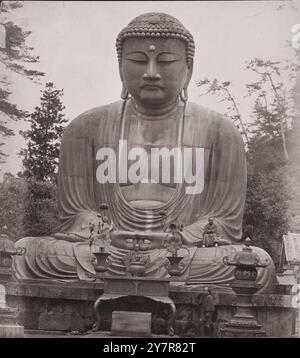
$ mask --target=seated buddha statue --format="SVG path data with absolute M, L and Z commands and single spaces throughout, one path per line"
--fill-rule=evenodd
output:
M 246 189 L 246 164 L 244 146 L 239 130 L 224 116 L 188 101 L 188 85 L 192 76 L 195 47 L 192 34 L 174 17 L 161 13 L 148 13 L 136 17 L 118 35 L 116 44 L 122 88 L 120 101 L 88 110 L 73 120 L 65 129 L 61 144 L 58 180 L 58 193 L 60 212 L 60 225 L 58 232 L 46 237 L 27 237 L 18 241 L 17 246 L 26 247 L 26 255 L 16 257 L 14 263 L 18 278 L 70 280 L 90 280 L 95 271 L 91 262 L 90 233 L 89 228 L 91 221 L 97 225 L 101 203 L 106 203 L 108 209 L 105 214 L 114 228 L 110 234 L 108 275 L 126 275 L 124 258 L 128 253 L 130 239 L 143 238 L 148 243 L 145 252 L 149 257 L 145 276 L 160 278 L 169 277 L 165 264 L 167 249 L 164 244 L 169 234 L 164 228 L 173 223 L 181 225 L 180 233 L 183 246 L 177 253 L 184 255 L 181 274 L 176 280 L 183 285 L 229 285 L 234 279 L 234 268 L 223 263 L 223 257 L 233 255 L 241 249 L 242 223 Z M 263 249 L 253 248 L 262 260 L 268 258 L 271 263 L 267 268 L 259 268 L 257 281 L 265 293 L 273 289 L 275 278 L 274 266 L 270 257 Z M 202 247 L 204 227 L 211 216 L 220 234 L 217 247 Z

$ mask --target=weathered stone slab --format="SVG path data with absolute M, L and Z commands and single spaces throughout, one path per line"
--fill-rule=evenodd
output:
M 111 334 L 116 336 L 121 335 L 137 337 L 146 337 L 151 335 L 151 313 L 140 312 L 118 311 L 114 311 L 112 314 L 112 323 Z
M 6 307 L 6 291 L 5 286 L 0 284 L 0 309 Z
M 52 282 L 54 281 L 47 282 L 47 280 L 23 280 L 19 282 L 9 282 L 7 285 L 7 295 L 17 296 L 38 297 L 52 298 L 61 299 L 88 300 L 96 300 L 103 291 L 103 283 L 98 283 L 78 281 L 72 282 L 70 284 L 59 282 Z
M 262 324 L 263 324 L 265 329 L 267 333 L 267 337 L 289 337 L 291 336 L 293 316 L 296 313 L 294 308 L 267 307 L 269 308 L 258 307 L 260 308 L 256 308 L 257 317 L 257 321 Z
M 0 325 L 0 338 L 23 338 L 24 336 L 24 328 L 23 326 L 13 325 Z
M 293 307 L 292 302 L 293 295 L 271 294 L 265 294 L 263 295 L 253 295 L 252 302 L 255 306 L 268 307 L 282 307 L 291 308 Z
M 38 329 L 66 331 L 71 330 L 71 326 L 70 323 L 71 319 L 71 315 L 69 314 L 57 313 L 48 312 L 40 313 L 38 325 Z
M 110 294 L 138 295 L 139 296 L 168 296 L 169 280 L 165 279 L 158 279 L 139 277 L 132 278 L 124 277 L 106 277 L 104 283 L 104 289 L 105 293 Z
M 266 338 L 266 332 L 263 330 L 245 330 L 234 328 L 225 328 L 220 330 L 220 337 L 223 338 Z

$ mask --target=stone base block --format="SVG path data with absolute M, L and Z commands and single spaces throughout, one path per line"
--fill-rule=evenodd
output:
M 0 325 L 0 338 L 23 338 L 24 336 L 24 328 L 23 326 L 15 325 Z
M 112 314 L 112 323 L 111 334 L 114 336 L 123 336 L 121 335 L 136 337 L 147 337 L 151 335 L 151 313 L 139 312 L 118 311 L 114 311 Z
M 233 328 L 223 328 L 225 329 L 220 329 L 220 335 L 218 335 L 222 338 L 266 338 L 266 332 L 263 330 L 262 329 L 252 330 Z
M 95 302 L 103 292 L 103 283 L 78 281 L 69 283 L 40 280 L 29 280 L 31 281 L 11 282 L 7 285 L 7 304 L 15 310 L 14 316 L 18 319 L 12 322 L 13 317 L 5 315 L 5 320 L 2 312 L 2 321 L 0 316 L 0 326 L 10 326 L 18 323 L 26 329 L 39 330 L 78 331 L 82 332 L 91 330 L 95 321 L 93 306 Z M 294 326 L 296 310 L 292 307 L 292 296 L 279 294 L 253 295 L 254 310 L 258 324 L 263 326 L 267 337 L 291 337 L 293 333 L 292 329 Z M 204 322 L 201 311 L 201 296 L 205 290 L 200 287 L 180 287 L 176 285 L 170 285 L 170 297 L 176 305 L 176 314 L 174 326 L 175 334 L 181 336 L 190 336 L 199 337 L 205 335 Z M 146 298 L 133 299 L 132 297 L 125 297 L 120 300 L 108 301 L 103 304 L 102 324 L 99 330 L 110 331 L 112 324 L 112 311 L 125 311 L 151 313 L 151 334 L 166 334 L 166 322 L 170 310 L 169 306 L 154 302 Z M 235 304 L 235 295 L 222 289 L 213 288 L 212 292 L 215 300 L 215 311 L 212 318 L 214 325 L 213 337 L 217 337 L 225 324 L 231 321 L 236 309 Z M 250 331 L 245 334 L 238 331 L 239 336 L 252 336 Z

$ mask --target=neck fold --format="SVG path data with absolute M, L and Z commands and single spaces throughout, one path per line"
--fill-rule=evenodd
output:
M 154 117 L 152 118 L 163 116 L 172 113 L 177 107 L 179 103 L 179 98 L 177 98 L 172 102 L 160 107 L 152 108 L 147 107 L 138 103 L 132 98 L 131 100 L 134 108 L 136 112 L 144 116 L 150 117 Z

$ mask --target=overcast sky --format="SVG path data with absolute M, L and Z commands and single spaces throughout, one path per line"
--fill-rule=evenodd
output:
M 136 16 L 146 12 L 156 11 L 169 13 L 180 20 L 194 36 L 196 47 L 194 71 L 189 90 L 190 100 L 222 112 L 224 108 L 212 97 L 199 97 L 200 91 L 195 84 L 196 80 L 206 77 L 232 81 L 234 85 L 233 90 L 240 103 L 242 115 L 246 121 L 250 116 L 251 102 L 243 97 L 246 95 L 245 84 L 257 78 L 245 70 L 245 61 L 256 57 L 275 60 L 292 57 L 294 51 L 285 43 L 292 38 L 291 27 L 300 22 L 299 1 L 294 2 L 299 8 L 295 10 L 289 5 L 278 11 L 281 1 L 235 1 L 231 2 L 163 1 L 101 1 L 97 2 L 85 1 L 70 2 L 58 1 L 41 2 L 37 1 L 26 1 L 23 8 L 16 10 L 13 18 L 15 22 L 24 28 L 33 31 L 27 42 L 34 47 L 41 60 L 37 68 L 47 73 L 40 86 L 13 75 L 9 76 L 14 82 L 11 99 L 21 108 L 31 111 L 39 104 L 40 91 L 48 81 L 53 81 L 58 89 L 64 89 L 63 101 L 66 107 L 66 117 L 71 120 L 81 113 L 93 107 L 105 104 L 120 99 L 121 85 L 118 72 L 118 65 L 115 49 L 115 39 L 120 30 L 124 27 Z M 21 169 L 21 159 L 16 156 L 25 141 L 17 135 L 9 139 L 4 149 L 10 154 L 6 164 L 1 166 L 0 179 L 5 171 L 15 173 Z M 26 125 L 19 123 L 11 125 L 16 132 L 20 129 L 24 129 Z

